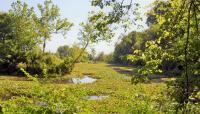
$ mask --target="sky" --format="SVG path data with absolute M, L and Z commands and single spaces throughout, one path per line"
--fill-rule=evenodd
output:
M 79 43 L 78 36 L 79 30 L 82 28 L 78 25 L 82 22 L 84 22 L 87 20 L 88 14 L 91 10 L 94 10 L 94 7 L 91 7 L 90 4 L 90 0 L 53 0 L 53 3 L 57 5 L 60 8 L 61 18 L 66 18 L 71 22 L 74 24 L 74 25 L 68 33 L 66 38 L 59 34 L 53 34 L 50 42 L 49 40 L 47 43 L 46 51 L 56 52 L 56 51 L 59 46 L 68 45 L 78 44 Z M 92 48 L 94 48 L 95 49 L 97 53 L 102 52 L 103 52 L 106 54 L 108 54 L 114 51 L 114 47 L 116 43 L 116 42 L 120 42 L 118 38 L 121 33 L 120 32 L 122 31 L 118 31 L 117 30 L 116 35 L 110 42 L 101 42 L 92 46 L 88 47 L 88 51 Z M 155 0 L 132 0 L 140 4 L 141 8 L 142 17 L 144 18 L 142 24 L 145 27 L 142 29 L 146 29 L 147 27 L 145 24 L 145 12 L 150 8 L 146 6 L 148 6 Z M 11 3 L 17 1 L 15 0 L 0 0 L 0 11 L 8 11 L 11 7 Z M 30 6 L 34 6 L 32 7 L 37 8 L 37 4 L 39 3 L 43 3 L 45 1 L 43 0 L 22 0 L 20 1 L 25 2 Z M 133 27 L 132 28 L 132 29 L 128 31 L 136 30 L 137 32 L 137 28 Z M 37 9 L 36 12 L 37 14 Z

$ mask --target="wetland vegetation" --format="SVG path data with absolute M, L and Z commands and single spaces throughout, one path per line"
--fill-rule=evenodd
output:
M 78 24 L 72 22 L 61 13 L 59 5 L 55 4 L 53 0 L 44 0 L 35 6 L 26 1 L 14 0 L 9 10 L 0 12 L 0 110 L 0 114 L 86 114 L 174 114 L 200 114 L 200 33 L 199 29 L 200 25 L 200 0 L 154 0 L 145 13 L 145 17 L 141 15 L 144 13 L 137 0 L 90 0 L 90 6 L 93 9 L 88 14 L 87 20 L 79 24 L 78 43 L 71 45 L 63 45 L 58 48 L 56 52 L 47 52 L 46 47 L 55 34 L 66 37 L 73 26 Z M 112 39 L 119 37 L 119 42 L 117 42 L 112 53 L 106 54 L 92 47 L 100 42 L 104 42 L 112 43 Z M 144 19 L 146 24 L 140 24 Z M 144 26 L 148 26 L 146 28 L 138 29 Z M 116 36 L 121 33 L 122 35 Z

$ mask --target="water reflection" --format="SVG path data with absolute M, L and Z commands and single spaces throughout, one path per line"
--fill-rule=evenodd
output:
M 92 83 L 96 81 L 98 79 L 93 78 L 89 76 L 85 76 L 82 78 L 72 78 L 70 81 L 70 82 L 75 84 L 79 84 Z
M 102 96 L 93 95 L 85 97 L 85 99 L 90 100 L 100 100 L 108 98 L 110 96 Z

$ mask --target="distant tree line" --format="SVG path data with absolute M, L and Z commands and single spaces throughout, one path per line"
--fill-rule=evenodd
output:
M 147 47 L 146 46 L 148 41 L 154 41 L 159 39 L 160 36 L 161 38 L 161 34 L 159 34 L 159 27 L 156 23 L 156 20 L 151 19 L 152 17 L 152 16 L 149 12 L 146 23 L 150 26 L 149 27 L 148 29 L 143 31 L 144 32 L 139 32 L 133 31 L 127 35 L 123 37 L 122 38 L 120 43 L 116 44 L 115 49 L 113 53 L 113 58 L 112 62 L 119 64 L 127 65 L 140 66 L 145 66 L 145 61 L 140 57 L 141 52 L 144 52 Z M 175 76 L 180 75 L 181 71 L 182 69 L 183 71 L 183 66 L 179 65 L 178 62 L 179 61 L 171 60 L 164 60 L 160 66 L 161 70 L 162 69 L 164 74 L 170 76 Z M 161 46 L 163 45 L 164 47 L 165 43 L 166 42 L 162 41 Z M 134 58 L 133 56 L 134 54 Z

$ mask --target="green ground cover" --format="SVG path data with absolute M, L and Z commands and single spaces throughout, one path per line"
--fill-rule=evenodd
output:
M 102 63 L 93 64 L 91 63 L 81 63 L 76 65 L 72 73 L 63 77 L 59 78 L 52 79 L 51 82 L 42 83 L 38 83 L 33 81 L 29 81 L 22 77 L 0 76 L 0 93 L 1 99 L 0 103 L 2 112 L 7 113 L 61 113 L 68 114 L 72 113 L 89 114 L 93 114 L 100 113 L 105 114 L 109 113 L 120 114 L 139 113 L 137 114 L 148 113 L 150 114 L 155 113 L 173 113 L 173 103 L 169 99 L 165 92 L 167 88 L 166 83 L 151 83 L 141 84 L 135 85 L 131 84 L 131 78 L 126 72 L 119 72 L 119 68 L 122 71 L 130 70 L 130 68 Z M 98 80 L 96 82 L 88 84 L 76 84 L 68 83 L 68 79 L 75 77 L 82 77 L 85 75 L 90 75 Z M 110 97 L 104 99 L 98 100 L 88 100 L 84 98 L 91 95 L 98 95 L 96 96 L 105 95 Z

